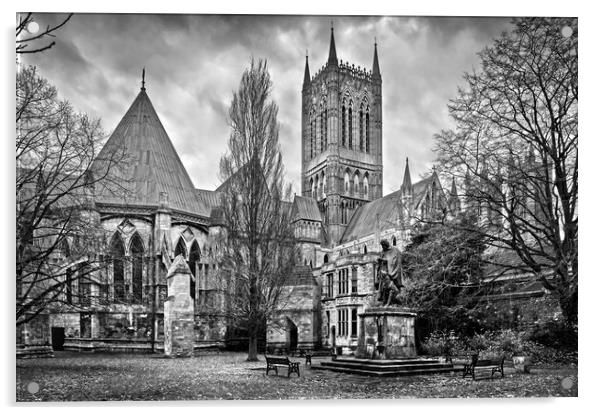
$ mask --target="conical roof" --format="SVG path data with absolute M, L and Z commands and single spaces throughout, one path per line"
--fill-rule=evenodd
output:
M 205 205 L 196 196 L 196 190 L 159 118 L 143 86 L 138 95 L 100 152 L 96 160 L 96 168 L 106 172 L 106 165 L 112 160 L 118 161 L 109 168 L 108 180 L 102 181 L 96 190 L 96 203 L 115 204 L 154 207 L 160 206 L 160 193 L 165 192 L 168 197 L 167 206 L 174 210 L 181 211 L 195 215 L 208 217 L 210 213 Z

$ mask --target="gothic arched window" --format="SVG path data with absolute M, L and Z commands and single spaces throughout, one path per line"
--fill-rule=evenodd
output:
M 316 195 L 316 185 L 312 177 L 310 180 L 311 197 L 315 199 Z
M 349 103 L 348 116 L 348 138 L 349 148 L 353 150 L 353 114 L 353 103 L 351 102 Z
M 370 124 L 369 109 L 367 108 L 365 116 L 365 149 L 366 153 L 370 153 Z
M 195 240 L 192 245 L 190 252 L 188 264 L 192 274 L 194 278 L 191 278 L 190 285 L 190 294 L 194 302 L 196 295 L 196 281 L 198 272 L 197 271 L 197 265 L 200 260 L 201 254 L 199 246 L 196 240 Z
M 350 175 L 348 169 L 345 173 L 344 178 L 344 189 L 345 193 L 349 193 L 350 189 L 349 190 L 350 182 Z
M 132 259 L 132 297 L 135 302 L 142 302 L 143 286 L 143 272 L 144 250 L 142 240 L 139 234 L 135 233 L 131 240 L 130 247 L 130 252 Z
M 65 272 L 65 294 L 67 303 L 72 304 L 72 293 L 73 275 L 73 271 L 71 267 L 68 267 Z M 63 239 L 60 245 L 60 249 L 62 254 L 63 260 L 66 264 L 69 260 L 70 254 L 70 249 L 67 240 Z
M 341 119 L 342 131 L 341 135 L 342 143 L 342 147 L 345 147 L 346 143 L 346 110 L 345 103 L 343 100 L 343 103 L 341 113 Z
M 322 171 L 320 179 L 320 181 L 319 198 L 323 198 L 325 195 L 326 190 L 325 187 L 326 187 L 325 178 L 324 172 Z
M 362 104 L 360 108 L 359 115 L 359 147 L 360 151 L 364 151 L 364 132 L 365 134 L 364 127 L 364 105 Z
M 310 135 L 309 139 L 310 143 L 310 158 L 313 158 L 315 153 L 315 121 L 313 118 L 313 113 L 310 117 L 310 130 L 309 135 Z
M 125 301 L 126 297 L 126 290 L 124 274 L 124 264 L 125 248 L 122 239 L 118 233 L 115 233 L 111 241 L 110 248 L 110 252 L 113 270 L 113 275 L 114 297 L 116 301 Z
M 323 133 L 321 139 L 321 152 L 325 151 L 326 149 L 327 143 L 328 125 L 327 114 L 327 110 L 325 107 L 322 113 L 323 120 L 322 123 L 324 127 L 323 129 Z
M 354 176 L 354 193 L 355 195 L 359 195 L 359 174 L 357 171 Z
M 184 240 L 180 237 L 174 251 L 174 258 L 175 258 L 180 255 L 181 255 L 185 258 L 187 257 L 187 253 L 186 246 Z
M 363 181 L 363 193 L 365 198 L 369 198 L 369 183 L 368 174 L 367 172 L 364 176 Z
M 312 144 L 313 152 L 313 156 L 316 156 L 318 151 L 317 150 L 317 137 L 318 131 L 317 133 L 318 124 L 318 120 L 316 115 L 314 113 L 313 123 Z

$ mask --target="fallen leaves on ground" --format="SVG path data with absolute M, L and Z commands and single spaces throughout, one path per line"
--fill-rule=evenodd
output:
M 91 355 L 63 352 L 53 358 L 24 360 L 17 361 L 17 401 L 86 401 L 119 400 L 177 400 L 262 399 L 270 400 L 287 399 L 358 399 L 423 398 L 530 397 L 577 396 L 577 366 L 565 365 L 535 369 L 529 374 L 509 373 L 503 378 L 483 379 L 475 381 L 457 374 L 390 378 L 375 378 L 311 369 L 301 363 L 301 377 L 293 373 L 289 379 L 285 370 L 265 376 L 265 362 L 247 362 L 243 353 L 225 353 L 187 358 L 172 359 L 157 355 L 125 355 L 99 354 Z M 35 395 L 27 391 L 30 382 L 38 382 L 40 389 Z

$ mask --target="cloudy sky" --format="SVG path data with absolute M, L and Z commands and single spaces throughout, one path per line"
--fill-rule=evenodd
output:
M 102 119 L 104 128 L 110 134 L 139 91 L 142 66 L 146 68 L 147 92 L 194 183 L 198 188 L 215 189 L 218 184 L 218 160 L 225 151 L 228 135 L 227 112 L 232 96 L 251 57 L 267 59 L 273 82 L 273 97 L 279 106 L 280 136 L 288 178 L 298 194 L 301 160 L 301 92 L 306 49 L 309 54 L 310 71 L 314 74 L 327 60 L 331 20 L 334 24 L 338 58 L 371 70 L 374 39 L 377 38 L 383 85 L 384 194 L 397 189 L 401 183 L 405 157 L 409 157 L 414 179 L 429 169 L 433 160 L 433 135 L 443 128 L 451 127 L 446 105 L 462 82 L 462 74 L 479 66 L 478 52 L 511 26 L 507 18 L 445 18 L 395 17 L 157 15 L 117 15 L 77 14 L 57 35 L 55 47 L 43 53 L 25 57 L 24 61 L 35 65 L 77 109 Z M 35 16 L 41 26 L 59 21 L 64 15 L 43 14 Z

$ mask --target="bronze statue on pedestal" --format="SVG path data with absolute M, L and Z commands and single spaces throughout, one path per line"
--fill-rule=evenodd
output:
M 400 305 L 404 302 L 401 295 L 402 281 L 403 276 L 402 269 L 402 258 L 401 253 L 398 248 L 390 246 L 389 242 L 384 239 L 379 242 L 383 250 L 377 262 L 378 290 L 378 294 L 377 301 L 381 303 L 385 306 Z

